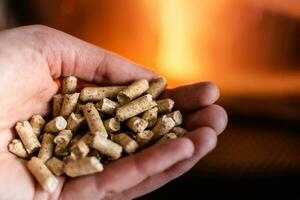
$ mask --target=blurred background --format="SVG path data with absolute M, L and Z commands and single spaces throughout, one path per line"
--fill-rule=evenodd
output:
M 173 196 L 191 199 L 205 195 L 244 198 L 277 195 L 281 194 L 285 196 L 296 193 L 300 180 L 300 54 L 300 0 L 294 0 L 141 0 L 137 1 L 123 0 L 51 0 L 46 1 L 32 0 L 0 0 L 0 30 L 22 25 L 40 23 L 61 30 L 87 41 L 120 54 L 168 78 L 171 87 L 201 81 L 214 81 L 220 88 L 222 96 L 218 103 L 225 107 L 229 114 L 229 125 L 224 134 L 221 135 L 216 150 L 194 167 L 190 172 L 155 192 L 139 199 L 156 199 Z

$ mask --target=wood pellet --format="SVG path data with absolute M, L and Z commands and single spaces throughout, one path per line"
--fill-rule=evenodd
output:
M 173 139 L 184 136 L 187 132 L 181 125 L 183 121 L 183 116 L 179 110 L 173 110 L 175 103 L 173 99 L 160 99 L 160 94 L 167 88 L 167 82 L 165 78 L 159 78 L 149 81 L 144 79 L 135 81 L 128 85 L 90 87 L 83 88 L 79 93 L 77 85 L 78 79 L 74 76 L 69 76 L 62 79 L 62 92 L 53 96 L 52 105 L 52 110 L 49 116 L 34 115 L 27 121 L 16 122 L 15 129 L 18 134 L 8 145 L 8 150 L 21 159 L 27 160 L 27 168 L 39 183 L 45 191 L 51 193 L 55 192 L 58 186 L 58 176 L 77 177 L 96 173 L 100 173 L 105 170 L 106 165 L 110 162 L 140 151 L 152 145 L 157 143 L 161 144 Z

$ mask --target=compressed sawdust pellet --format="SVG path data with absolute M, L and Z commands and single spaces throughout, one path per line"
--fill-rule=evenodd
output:
M 33 115 L 31 118 L 30 123 L 32 127 L 34 133 L 38 136 L 39 136 L 41 132 L 44 125 L 45 125 L 45 121 L 41 115 Z
M 51 134 L 45 133 L 43 136 L 43 137 L 40 150 L 38 154 L 38 158 L 39 158 L 44 162 L 45 162 L 50 159 L 53 155 L 54 147 L 55 146 L 54 141 L 54 136 Z
M 42 160 L 36 157 L 32 157 L 30 161 L 27 162 L 27 167 L 29 170 L 40 184 L 44 190 L 50 193 L 51 193 L 55 192 L 58 186 L 58 180 L 47 167 Z
M 52 109 L 52 115 L 43 117 L 39 115 L 33 115 L 29 123 L 28 121 L 18 122 L 15 127 L 19 137 L 12 140 L 8 145 L 8 150 L 20 158 L 25 159 L 29 159 L 26 166 L 40 184 L 45 191 L 53 193 L 58 186 L 57 176 L 77 177 L 102 172 L 105 168 L 106 164 L 123 157 L 140 151 L 156 143 L 164 143 L 169 140 L 184 136 L 188 132 L 180 126 L 184 120 L 180 110 L 172 111 L 175 103 L 172 99 L 159 99 L 159 97 L 167 87 L 167 82 L 165 78 L 158 78 L 151 81 L 145 80 L 137 80 L 126 86 L 85 87 L 77 94 L 77 78 L 73 76 L 69 76 L 62 79 L 62 93 L 53 96 Z

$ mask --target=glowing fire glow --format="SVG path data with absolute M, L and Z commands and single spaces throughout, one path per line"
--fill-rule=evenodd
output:
M 192 16 L 190 13 L 190 9 L 191 5 L 186 3 L 184 0 L 165 0 L 160 2 L 160 11 L 161 18 L 160 35 L 160 39 L 157 65 L 159 74 L 163 75 L 176 82 L 185 82 L 188 80 L 192 82 L 194 81 L 198 81 L 202 69 L 196 54 L 195 43 L 196 34 L 197 30 L 194 27 Z
M 75 0 L 72 13 L 69 9 L 58 9 L 54 6 L 41 6 L 41 13 L 49 13 L 45 24 L 63 30 L 90 42 L 120 54 L 154 71 L 160 75 L 168 78 L 171 87 L 181 84 L 187 84 L 207 80 L 214 82 L 220 87 L 223 94 L 242 94 L 257 93 L 268 94 L 281 93 L 289 90 L 300 91 L 299 77 L 300 73 L 294 73 L 290 74 L 282 71 L 285 57 L 278 58 L 277 53 L 282 50 L 277 43 L 284 43 L 284 48 L 293 47 L 294 42 L 291 38 L 295 29 L 295 22 L 300 20 L 300 0 L 294 0 L 182 0 L 175 0 L 107 1 L 103 0 L 97 1 L 91 1 Z M 287 19 L 292 24 L 280 28 Z M 276 60 L 281 60 L 275 68 L 274 64 Z M 58 10 L 65 12 L 59 13 L 54 13 Z M 51 16 L 60 16 L 55 19 Z M 58 0 L 53 0 L 59 5 Z

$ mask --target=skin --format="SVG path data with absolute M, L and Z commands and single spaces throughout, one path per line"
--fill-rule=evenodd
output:
M 60 177 L 60 186 L 54 194 L 49 194 L 43 191 L 39 185 L 28 172 L 25 166 L 25 162 L 8 152 L 7 145 L 16 134 L 13 127 L 17 121 L 27 120 L 34 114 L 47 114 L 52 96 L 58 92 L 59 87 L 56 80 L 64 76 L 73 75 L 85 81 L 105 85 L 112 85 L 125 84 L 137 79 L 145 78 L 149 80 L 157 76 L 156 75 L 125 59 L 61 32 L 44 26 L 35 25 L 8 30 L 0 33 L 0 92 L 2 96 L 0 100 L 0 183 L 0 197 L 6 199 L 96 199 L 131 199 L 153 191 L 186 172 L 215 147 L 218 135 L 223 131 L 227 123 L 227 116 L 223 108 L 213 104 L 219 97 L 218 88 L 211 83 L 200 83 L 189 85 L 166 91 L 162 96 L 174 99 L 178 108 L 184 112 L 185 122 L 185 127 L 190 131 L 186 137 L 170 141 L 162 145 L 155 145 L 141 152 L 112 163 L 108 165 L 103 173 L 72 179 L 67 179 Z M 185 103 L 185 99 L 189 99 L 189 103 Z

